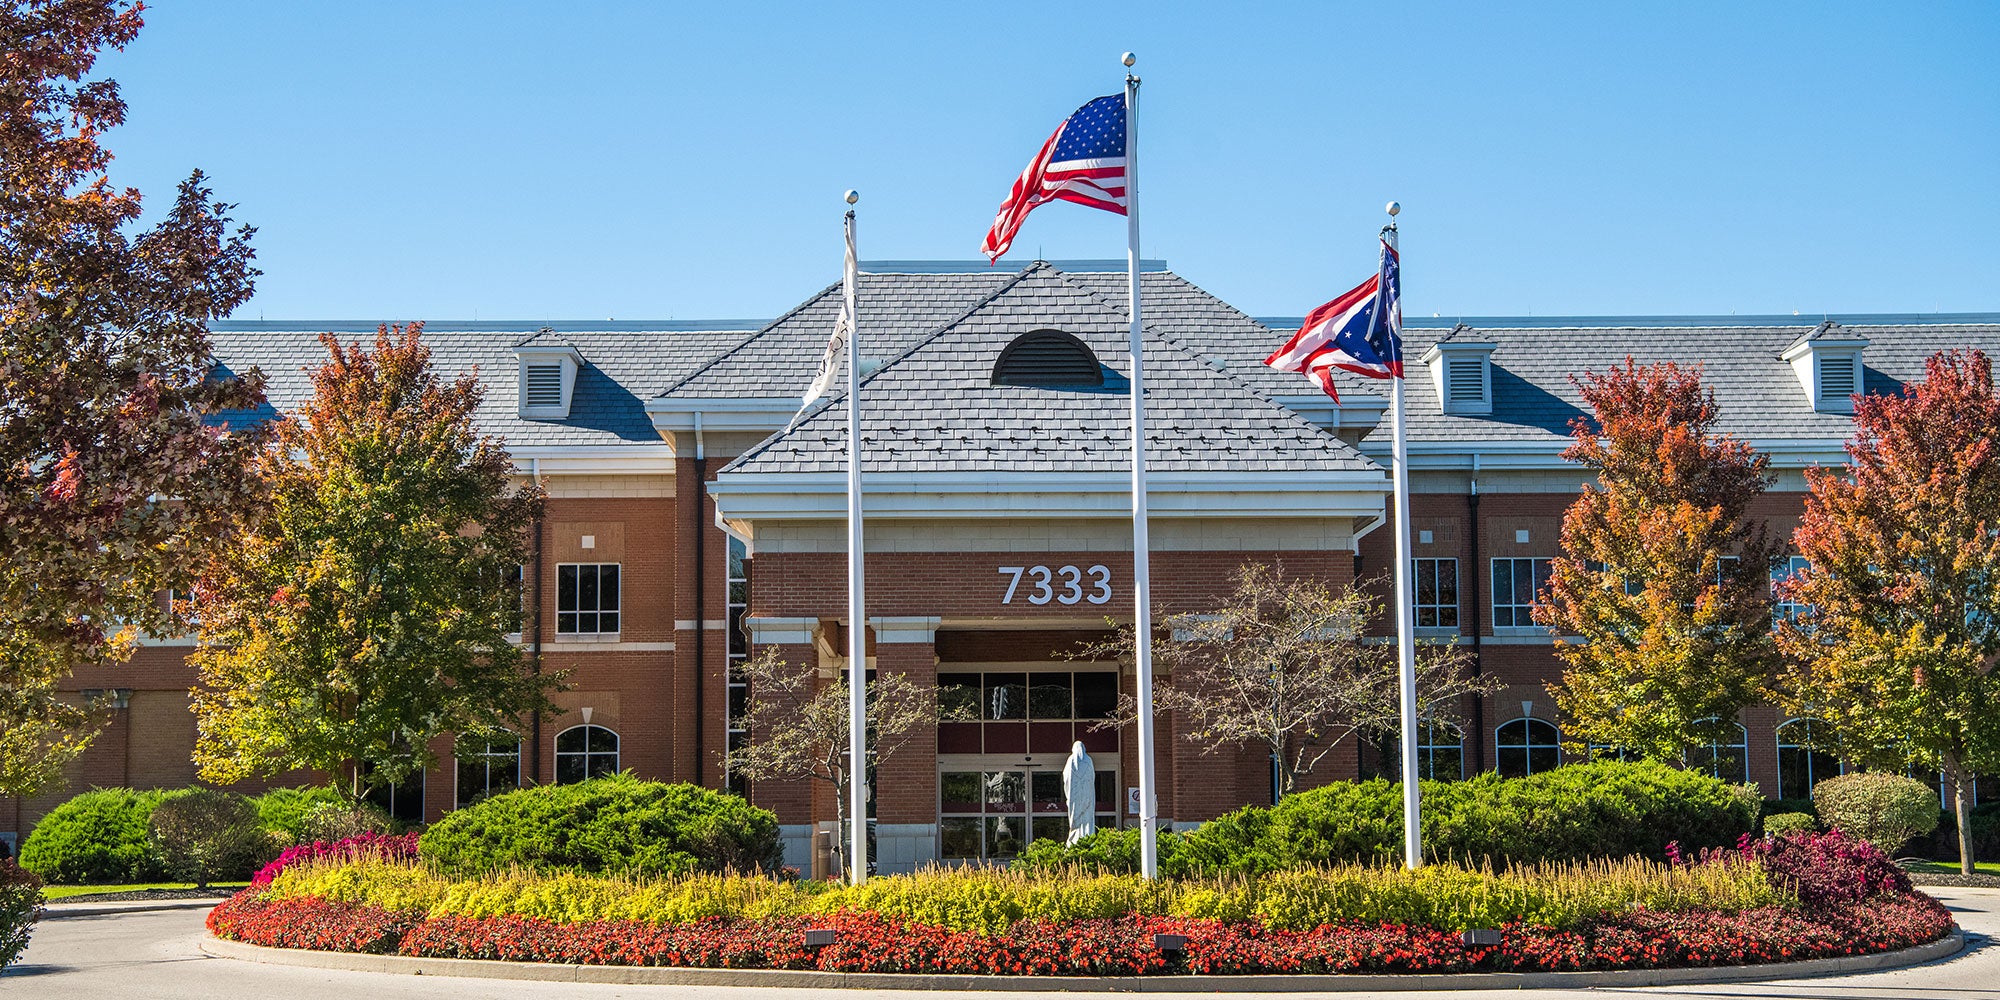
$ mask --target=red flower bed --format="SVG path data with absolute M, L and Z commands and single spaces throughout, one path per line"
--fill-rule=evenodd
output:
M 1024 922 L 999 937 L 959 932 L 865 912 L 759 921 L 713 918 L 682 926 L 613 922 L 566 924 L 519 917 L 431 919 L 310 899 L 264 901 L 249 890 L 213 910 L 207 924 L 217 936 L 261 945 L 425 956 L 607 965 L 807 969 L 827 971 L 974 974 L 1075 975 L 1520 971 L 1748 964 L 1877 952 L 1929 942 L 1950 933 L 1952 918 L 1938 902 L 1914 893 L 1883 893 L 1853 904 L 1759 909 L 1736 914 L 1639 912 L 1600 918 L 1572 931 L 1510 924 L 1497 947 L 1466 948 L 1455 934 L 1425 927 L 1376 924 L 1333 924 L 1305 932 L 1270 930 L 1258 924 L 1137 916 L 1066 923 Z M 806 928 L 836 929 L 836 944 L 809 950 L 801 941 Z M 1153 946 L 1154 933 L 1186 935 L 1185 952 L 1161 952 Z

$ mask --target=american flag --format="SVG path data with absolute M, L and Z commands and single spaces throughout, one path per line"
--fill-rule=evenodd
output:
M 1307 314 L 1296 334 L 1264 362 L 1275 369 L 1303 373 L 1335 401 L 1339 398 L 1333 382 L 1334 368 L 1374 378 L 1402 378 L 1399 255 L 1394 245 L 1395 231 L 1386 229 L 1381 244 L 1380 271 L 1353 289 Z
M 1124 94 L 1095 98 L 1067 118 L 1049 138 L 1017 180 L 997 213 L 980 249 L 992 261 L 1007 253 L 1018 230 L 1033 209 L 1051 200 L 1065 200 L 1122 215 L 1126 213 L 1127 113 Z

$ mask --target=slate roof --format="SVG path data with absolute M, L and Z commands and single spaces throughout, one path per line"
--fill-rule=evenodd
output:
M 865 467 L 872 473 L 905 473 L 1003 471 L 1014 473 L 1118 472 L 1129 468 L 1129 366 L 1126 313 L 1091 288 L 1102 284 L 1037 263 L 1005 282 L 865 380 L 861 416 Z M 1381 473 L 1379 468 L 1346 443 L 1263 397 L 1237 378 L 1150 328 L 1147 336 L 1148 468 L 1157 473 Z M 1103 388 L 993 386 L 989 380 L 1001 350 L 1021 334 L 1049 327 L 1075 335 L 1094 351 L 1107 374 Z M 724 473 L 824 473 L 844 470 L 845 414 L 842 394 L 834 394 L 794 430 L 773 436 L 726 467 Z M 1183 321 L 1202 322 L 1192 312 Z
M 454 375 L 477 370 L 486 392 L 474 418 L 482 432 L 502 435 L 509 445 L 518 447 L 662 444 L 644 405 L 645 400 L 749 335 L 746 331 L 618 330 L 569 330 L 553 335 L 484 328 L 457 328 L 442 324 L 426 326 L 423 336 L 438 371 Z M 261 368 L 267 379 L 267 406 L 255 416 L 265 418 L 297 409 L 311 393 L 306 367 L 322 364 L 327 356 L 316 332 L 291 323 L 275 330 L 266 324 L 223 324 L 211 332 L 215 355 L 229 371 Z M 531 420 L 518 417 L 515 345 L 526 339 L 542 346 L 572 345 L 582 356 L 568 419 Z M 337 334 L 343 342 L 372 343 L 372 334 L 347 330 Z
M 1567 437 L 1569 421 L 1587 412 L 1569 374 L 1607 370 L 1631 358 L 1642 364 L 1663 361 L 1703 365 L 1705 381 L 1714 387 L 1720 411 L 1717 430 L 1746 439 L 1845 440 L 1852 432 L 1851 416 L 1815 411 L 1791 364 L 1779 357 L 1790 345 L 1824 328 L 1803 323 L 1797 326 L 1652 328 L 1648 327 L 1460 329 L 1455 332 L 1405 329 L 1407 425 L 1411 441 L 1557 441 Z M 1865 390 L 1877 394 L 1901 392 L 1904 382 L 1922 378 L 1925 359 L 1938 351 L 1970 345 L 2000 358 L 2000 324 L 1844 325 L 1823 333 L 1828 338 L 1858 337 L 1870 341 L 1863 353 Z M 1418 361 L 1431 343 L 1444 339 L 1495 343 L 1492 364 L 1493 411 L 1490 416 L 1446 415 L 1441 408 L 1428 367 Z M 1344 375 L 1336 384 L 1343 395 L 1387 395 L 1381 383 Z

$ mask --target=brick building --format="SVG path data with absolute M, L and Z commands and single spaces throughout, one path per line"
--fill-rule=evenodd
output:
M 878 860 L 889 871 L 933 860 L 1005 858 L 1034 837 L 1064 834 L 1059 769 L 1073 739 L 1084 741 L 1098 761 L 1100 825 L 1129 825 L 1137 764 L 1130 735 L 1092 726 L 1132 684 L 1128 667 L 1072 657 L 1132 610 L 1123 263 L 1037 264 L 1016 272 L 900 262 L 866 267 L 859 293 L 863 354 L 870 658 L 875 669 L 905 672 L 980 719 L 945 723 L 884 767 L 874 808 Z M 639 323 L 536 331 L 505 324 L 434 326 L 425 335 L 445 371 L 477 370 L 488 388 L 479 422 L 507 439 L 522 475 L 546 482 L 551 498 L 522 587 L 536 608 L 520 639 L 543 668 L 570 670 L 572 689 L 519 742 L 455 758 L 445 740 L 439 769 L 383 797 L 402 816 L 427 819 L 492 790 L 628 768 L 648 777 L 730 785 L 721 763 L 745 695 L 729 664 L 763 645 L 827 677 L 845 667 L 845 418 L 838 393 L 791 423 L 839 308 L 835 285 L 760 329 L 677 329 Z M 1781 530 L 1797 515 L 1805 467 L 1842 461 L 1853 391 L 1894 392 L 1934 351 L 1967 345 L 2000 352 L 2000 324 L 1857 319 L 1849 323 L 1618 322 L 1537 326 L 1513 319 L 1407 331 L 1413 538 L 1422 633 L 1469 646 L 1476 668 L 1504 680 L 1504 691 L 1467 708 L 1464 728 L 1427 728 L 1420 758 L 1432 777 L 1557 766 L 1561 725 L 1543 685 L 1559 674 L 1549 635 L 1526 618 L 1582 473 L 1558 458 L 1580 401 L 1567 376 L 1635 359 L 1704 362 L 1728 430 L 1769 454 L 1778 480 L 1763 509 Z M 1379 586 L 1392 561 L 1383 386 L 1352 379 L 1337 406 L 1300 378 L 1259 364 L 1283 336 L 1154 263 L 1144 276 L 1155 613 L 1203 609 L 1245 561 L 1281 562 L 1287 572 Z M 193 780 L 183 640 L 151 640 L 128 665 L 81 671 L 71 687 L 103 694 L 109 724 L 71 784 L 174 787 Z M 1161 815 L 1186 825 L 1271 796 L 1268 760 L 1250 748 L 1205 754 L 1161 720 Z M 1761 706 L 1744 712 L 1739 735 L 1690 763 L 1787 797 L 1840 765 L 1793 744 L 1802 724 Z M 215 341 L 222 365 L 267 373 L 273 411 L 293 408 L 307 389 L 301 368 L 322 356 L 312 324 L 224 324 Z M 778 813 L 793 862 L 811 864 L 834 815 L 830 789 L 761 781 L 746 792 Z M 1385 755 L 1347 745 L 1310 777 L 1323 782 L 1376 771 Z M 0 831 L 22 831 L 72 788 L 42 799 L 0 803 Z

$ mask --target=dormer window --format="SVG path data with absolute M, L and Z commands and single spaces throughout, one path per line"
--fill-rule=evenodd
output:
M 1838 323 L 1828 320 L 1794 343 L 1781 354 L 1781 359 L 1791 364 L 1813 409 L 1820 412 L 1853 413 L 1852 397 L 1865 389 L 1863 353 L 1869 342 L 1865 339 L 1845 332 Z
M 580 353 L 565 340 L 545 328 L 533 337 L 515 346 L 519 366 L 518 385 L 518 414 L 525 419 L 566 419 L 570 412 L 576 379 L 582 361 Z
M 990 381 L 991 385 L 1068 388 L 1103 386 L 1103 367 L 1089 347 L 1073 335 L 1055 330 L 1037 330 L 1019 336 L 1004 349 L 995 364 Z
M 1490 342 L 1451 339 L 1466 329 L 1462 327 L 1429 348 L 1420 359 L 1430 370 L 1443 413 L 1458 415 L 1489 415 L 1492 411 L 1493 396 L 1492 387 L 1491 354 L 1497 345 Z

